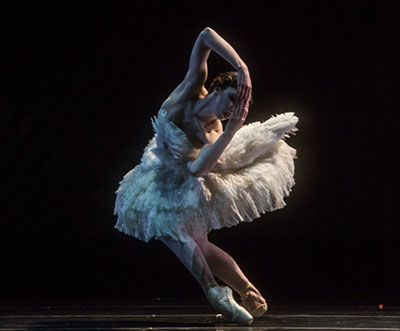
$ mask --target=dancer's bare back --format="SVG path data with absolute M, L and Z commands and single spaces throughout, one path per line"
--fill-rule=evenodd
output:
M 168 111 L 173 121 L 184 130 L 190 140 L 195 147 L 200 148 L 206 144 L 211 144 L 215 142 L 223 132 L 223 127 L 221 121 L 217 118 L 211 119 L 207 121 L 201 121 L 196 115 L 196 109 L 195 104 L 197 100 L 205 97 L 209 93 L 204 85 L 207 79 L 208 71 L 207 60 L 210 53 L 211 49 L 204 44 L 204 39 L 209 31 L 206 28 L 198 37 L 192 51 L 190 59 L 188 71 L 183 81 L 177 86 L 163 103 L 161 108 Z
M 221 121 L 217 118 L 211 119 L 208 121 L 202 121 L 194 114 L 194 100 L 190 99 L 186 100 L 180 100 L 178 95 L 174 95 L 175 90 L 162 105 L 162 108 L 169 112 L 170 116 L 176 125 L 180 127 L 184 131 L 194 147 L 201 149 L 205 144 L 213 144 L 223 132 L 223 126 Z

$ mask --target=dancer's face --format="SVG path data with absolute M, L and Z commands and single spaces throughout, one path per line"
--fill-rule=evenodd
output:
M 233 105 L 234 97 L 236 93 L 236 89 L 232 87 L 227 87 L 223 89 L 219 88 L 214 89 L 214 90 L 211 94 L 213 101 L 211 105 L 211 111 L 218 119 L 222 121 L 227 119 L 231 116 L 233 109 Z

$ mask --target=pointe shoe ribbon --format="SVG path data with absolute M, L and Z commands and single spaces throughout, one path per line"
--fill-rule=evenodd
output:
M 240 292 L 241 300 L 240 304 L 254 317 L 258 317 L 263 315 L 267 311 L 268 307 L 266 301 L 261 295 L 259 291 L 250 283 Z
M 253 318 L 249 312 L 235 301 L 232 294 L 232 290 L 227 286 L 223 287 L 217 286 L 209 289 L 207 295 L 209 301 L 212 307 L 215 309 L 231 322 L 240 323 L 240 324 L 249 325 L 253 322 Z

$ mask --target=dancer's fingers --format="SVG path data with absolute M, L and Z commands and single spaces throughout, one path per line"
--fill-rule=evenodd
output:
M 240 100 L 241 98 L 242 91 L 243 87 L 243 85 L 239 84 L 236 92 L 236 98 Z
M 240 98 L 243 99 L 245 96 L 246 90 L 246 86 L 244 85 L 242 85 Z
M 245 115 L 246 111 L 245 103 L 246 103 L 245 99 L 242 99 L 240 104 L 239 111 L 239 116 L 242 120 Z
M 248 109 L 249 103 L 247 99 L 246 98 L 243 102 L 242 109 L 242 119 L 244 122 L 247 117 L 248 113 Z
M 242 96 L 242 100 L 245 100 L 248 92 L 248 88 L 246 85 L 243 90 Z
M 235 110 L 235 115 L 236 117 L 240 117 L 241 107 L 241 100 L 239 99 L 236 105 Z
M 248 100 L 252 99 L 251 98 L 252 87 L 250 86 L 249 86 L 246 91 L 245 99 Z
M 252 87 L 251 86 L 247 86 L 242 84 L 241 83 L 238 87 L 236 95 L 236 99 L 237 98 L 241 100 L 244 99 L 249 100 L 251 96 Z

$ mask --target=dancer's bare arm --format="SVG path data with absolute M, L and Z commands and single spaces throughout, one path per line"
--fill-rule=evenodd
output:
M 192 50 L 190 58 L 188 71 L 184 79 L 163 104 L 164 106 L 169 103 L 174 103 L 188 99 L 198 94 L 202 89 L 207 78 L 208 69 L 207 64 L 207 60 L 212 49 L 213 50 L 231 64 L 238 73 L 238 87 L 236 96 L 240 99 L 251 97 L 251 82 L 249 72 L 247 66 L 232 47 L 219 35 L 212 29 L 207 26 L 199 35 Z
M 249 101 L 246 99 L 238 100 L 235 103 L 235 107 L 222 135 L 218 138 L 214 144 L 203 147 L 199 154 L 189 168 L 191 175 L 198 177 L 205 175 L 214 168 L 219 158 L 232 139 L 234 135 L 242 126 L 246 118 L 248 113 Z

